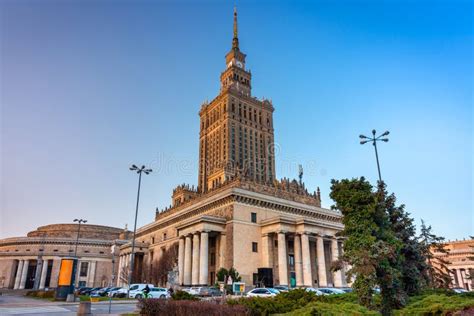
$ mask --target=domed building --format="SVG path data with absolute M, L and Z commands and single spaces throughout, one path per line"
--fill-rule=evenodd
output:
M 76 278 L 76 286 L 87 286 L 92 287 L 109 285 L 116 269 L 115 264 L 115 258 L 119 251 L 119 247 L 127 243 L 130 233 L 127 229 L 96 225 L 81 224 L 78 239 L 78 224 L 53 224 L 39 227 L 35 230 L 28 233 L 26 237 L 14 237 L 0 240 L 0 288 L 21 289 L 44 288 L 56 288 L 61 259 L 65 257 L 74 257 L 76 250 L 76 240 L 77 246 L 78 267 Z

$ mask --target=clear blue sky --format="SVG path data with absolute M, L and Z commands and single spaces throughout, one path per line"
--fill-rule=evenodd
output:
M 20 236 L 40 225 L 71 221 L 77 217 L 88 219 L 89 223 L 132 227 L 138 177 L 127 169 L 131 163 L 145 163 L 156 171 L 143 179 L 139 226 L 151 222 L 157 208 L 169 206 L 172 187 L 183 182 L 197 184 L 199 109 L 202 102 L 215 97 L 219 90 L 219 74 L 225 68 L 224 55 L 231 46 L 233 1 L 48 1 L 2 0 L 0 5 L 1 65 L 1 202 L 0 237 Z M 253 75 L 253 96 L 272 98 L 275 108 L 275 139 L 278 144 L 277 177 L 296 177 L 298 162 L 305 167 L 304 180 L 310 189 L 320 186 L 325 208 L 333 205 L 329 197 L 330 179 L 363 176 L 375 182 L 377 173 L 372 145 L 359 146 L 358 134 L 390 130 L 390 142 L 381 144 L 379 151 L 383 178 L 416 219 L 424 218 L 437 233 L 451 239 L 473 236 L 473 48 L 472 1 L 445 1 L 350 1 L 264 2 L 238 1 L 240 44 Z

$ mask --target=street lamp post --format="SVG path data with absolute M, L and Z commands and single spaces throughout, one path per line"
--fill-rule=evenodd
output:
M 81 219 L 74 219 L 74 222 L 78 222 L 78 229 L 76 241 L 75 245 L 75 249 L 74 256 L 77 260 L 77 252 L 78 244 L 80 233 L 81 222 L 82 223 L 86 224 L 87 220 Z
M 388 138 L 385 137 L 389 135 L 389 131 L 385 131 L 384 133 L 377 137 L 376 136 L 376 131 L 374 128 L 372 131 L 372 137 L 368 137 L 360 134 L 359 138 L 361 139 L 360 144 L 364 144 L 370 142 L 373 144 L 375 151 L 377 166 L 378 171 L 379 181 L 382 182 L 382 179 L 381 174 L 379 161 L 377 147 L 377 142 L 379 141 L 388 142 Z
M 71 294 L 75 293 L 74 292 L 75 284 L 76 280 L 76 276 L 78 267 L 78 263 L 77 252 L 80 233 L 81 224 L 84 223 L 84 224 L 87 223 L 87 220 L 81 219 L 74 219 L 73 222 L 77 222 L 78 224 L 78 228 L 75 246 L 74 257 L 73 271 L 72 278 L 70 293 Z
M 135 256 L 134 252 L 135 246 L 135 241 L 136 231 L 137 221 L 139 202 L 140 195 L 141 179 L 142 173 L 145 173 L 147 175 L 152 172 L 152 169 L 147 169 L 143 164 L 140 168 L 135 165 L 132 165 L 129 169 L 132 171 L 136 171 L 137 174 L 139 174 L 138 188 L 137 195 L 136 207 L 135 216 L 134 227 L 132 241 L 131 258 L 130 269 L 128 275 L 128 291 L 127 296 L 129 296 L 130 286 L 132 280 L 132 276 L 134 269 Z

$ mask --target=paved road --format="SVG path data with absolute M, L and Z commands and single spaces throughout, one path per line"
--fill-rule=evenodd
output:
M 53 302 L 19 296 L 8 295 L 0 296 L 0 315 L 43 315 L 66 316 L 76 315 L 79 303 L 75 303 Z M 132 312 L 136 310 L 136 302 L 112 302 L 111 310 L 111 314 L 108 313 L 109 306 L 107 302 L 101 302 L 99 303 L 92 303 L 91 309 L 94 315 L 119 315 L 119 314 Z

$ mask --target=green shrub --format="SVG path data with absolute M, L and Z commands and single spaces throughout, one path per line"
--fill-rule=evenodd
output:
M 179 290 L 172 294 L 172 299 L 175 300 L 199 300 L 196 296 L 192 295 L 187 292 Z
M 296 309 L 306 305 L 310 302 L 316 299 L 316 295 L 312 292 L 305 291 L 304 289 L 296 289 L 288 292 L 283 292 L 272 298 L 255 297 L 245 298 L 240 298 L 235 300 L 231 299 L 227 301 L 227 304 L 232 305 L 242 305 L 248 308 L 250 315 L 268 315 L 280 313 L 285 313 Z
M 474 308 L 474 297 L 467 295 L 460 295 L 432 294 L 411 303 L 401 310 L 395 311 L 395 315 L 403 316 L 410 315 L 450 315 L 455 312 L 459 312 L 470 308 Z
M 308 304 L 308 305 L 302 308 L 295 310 L 283 315 L 290 316 L 330 316 L 349 315 L 353 316 L 362 315 L 381 315 L 377 312 L 371 311 L 364 307 L 360 305 L 346 302 L 342 303 L 333 303 L 321 302 L 317 301 Z
M 139 299 L 138 307 L 140 310 L 140 315 L 151 316 L 159 315 L 176 316 L 188 315 L 199 316 L 233 316 L 248 315 L 247 310 L 244 306 L 234 305 L 219 304 L 215 302 L 203 301 L 195 302 L 197 301 L 184 300 L 174 301 L 176 300 L 153 299 Z
M 54 298 L 55 294 L 55 292 L 53 291 L 35 290 L 31 290 L 26 293 L 26 296 L 33 297 L 50 299 Z

